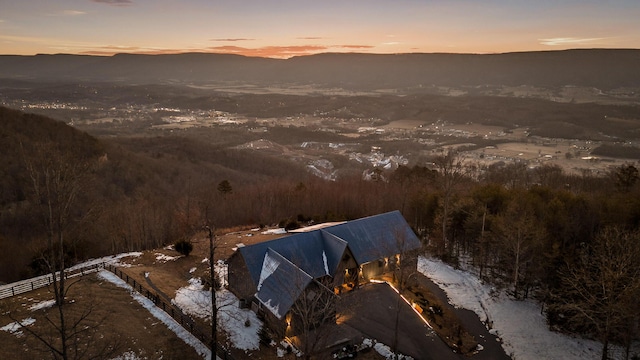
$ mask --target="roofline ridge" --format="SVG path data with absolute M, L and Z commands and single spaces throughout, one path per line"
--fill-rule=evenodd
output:
M 318 232 L 319 230 L 324 240 L 324 237 L 325 233 L 330 235 L 336 240 L 338 240 L 342 242 L 346 245 L 348 246 L 348 241 L 347 241 L 340 237 L 335 234 L 331 233 L 332 232 L 325 230 L 330 228 L 331 227 L 323 229 L 321 229 L 317 230 Z M 337 224 L 336 226 L 338 226 Z
M 301 268 L 291 261 L 275 250 L 274 251 L 271 247 L 267 247 L 267 251 L 265 253 L 265 257 L 270 250 L 281 258 L 286 262 L 291 265 L 300 272 L 307 276 L 308 277 L 312 280 L 314 280 L 314 277 L 309 274 Z

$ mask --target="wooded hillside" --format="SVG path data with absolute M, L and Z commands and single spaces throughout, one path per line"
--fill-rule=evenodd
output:
M 46 224 L 41 221 L 46 187 L 34 185 L 33 179 L 59 179 L 61 186 L 73 180 L 53 176 L 82 163 L 82 177 L 72 178 L 82 191 L 71 199 L 64 229 L 68 265 L 88 257 L 157 247 L 187 238 L 207 224 L 222 228 L 276 224 L 290 228 L 309 223 L 352 219 L 399 209 L 423 242 L 426 249 L 453 264 L 470 261 L 483 279 L 505 288 L 517 299 L 533 297 L 545 304 L 550 324 L 590 335 L 602 341 L 628 345 L 638 334 L 640 283 L 640 178 L 637 167 L 631 163 L 613 167 L 607 176 L 566 175 L 558 167 L 545 165 L 531 170 L 521 163 L 483 167 L 462 167 L 461 156 L 453 151 L 430 159 L 429 165 L 404 166 L 368 181 L 358 174 L 329 181 L 310 176 L 295 162 L 230 148 L 196 139 L 171 136 L 160 138 L 125 138 L 115 141 L 98 140 L 51 119 L 0 108 L 0 141 L 4 151 L 0 157 L 1 185 L 0 203 L 0 273 L 4 282 L 27 277 L 43 271 L 37 260 L 46 249 Z

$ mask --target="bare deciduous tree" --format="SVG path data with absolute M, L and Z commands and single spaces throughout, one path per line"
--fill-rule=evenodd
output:
M 566 288 L 565 293 L 559 295 L 560 303 L 555 310 L 569 317 L 569 325 L 576 329 L 589 331 L 603 343 L 602 360 L 608 359 L 609 345 L 612 340 L 622 341 L 634 328 L 632 323 L 638 321 L 639 311 L 636 300 L 640 297 L 640 233 L 624 231 L 618 228 L 606 228 L 597 235 L 592 244 L 584 249 L 580 258 L 574 266 L 568 266 L 562 276 L 562 281 Z
M 453 250 L 447 236 L 447 226 L 449 218 L 449 213 L 452 200 L 456 186 L 465 178 L 467 170 L 463 163 L 463 159 L 455 149 L 449 149 L 440 155 L 434 157 L 432 160 L 440 175 L 440 183 L 439 183 L 443 198 L 442 229 L 442 240 L 441 251 L 445 254 L 450 254 Z
M 31 186 L 31 200 L 38 211 L 45 232 L 46 248 L 41 254 L 40 259 L 50 273 L 52 281 L 50 288 L 54 296 L 56 317 L 46 316 L 47 321 L 54 330 L 55 336 L 49 336 L 35 331 L 27 330 L 47 347 L 54 359 L 78 359 L 92 356 L 93 352 L 81 344 L 92 343 L 91 339 L 94 334 L 91 330 L 97 328 L 101 322 L 92 318 L 92 304 L 82 309 L 69 309 L 66 300 L 69 290 L 78 280 L 68 283 L 65 275 L 67 247 L 67 235 L 91 210 L 83 207 L 78 199 L 90 184 L 92 161 L 57 149 L 55 144 L 41 144 L 28 152 L 23 149 L 23 156 Z M 74 316 L 68 317 L 70 312 L 75 312 Z
M 335 295 L 333 291 L 328 288 L 329 280 L 325 281 L 319 279 L 314 281 L 303 289 L 299 297 L 293 304 L 290 310 L 291 316 L 299 342 L 298 346 L 303 353 L 304 359 L 310 359 L 314 356 L 326 346 L 326 341 L 333 329 L 330 325 L 335 324 L 337 317 L 337 304 L 339 297 Z
M 510 270 L 510 281 L 513 287 L 513 294 L 516 299 L 520 297 L 521 283 L 523 279 L 528 280 L 530 276 L 530 272 L 536 251 L 540 247 L 540 243 L 543 236 L 543 232 L 536 220 L 534 212 L 530 204 L 525 201 L 518 199 L 514 199 L 503 216 L 498 217 L 496 221 L 495 234 L 503 249 L 504 268 Z M 528 287 L 525 287 L 524 297 L 527 298 Z

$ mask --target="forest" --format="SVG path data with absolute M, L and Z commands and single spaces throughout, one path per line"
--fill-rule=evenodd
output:
M 565 173 L 558 167 L 549 164 L 530 170 L 523 162 L 484 167 L 465 164 L 464 155 L 451 150 L 434 156 L 424 163 L 402 166 L 392 171 L 379 170 L 374 180 L 363 180 L 361 173 L 345 174 L 333 182 L 311 176 L 301 165 L 273 156 L 236 149 L 181 136 L 107 139 L 98 139 L 55 120 L 0 107 L 0 144 L 4 150 L 0 158 L 0 281 L 9 282 L 47 272 L 41 260 L 50 249 L 46 238 L 58 234 L 64 237 L 66 265 L 101 255 L 154 248 L 186 239 L 210 224 L 219 229 L 277 225 L 289 228 L 328 221 L 348 220 L 399 209 L 422 241 L 426 251 L 456 266 L 465 263 L 476 268 L 482 279 L 507 290 L 516 299 L 534 298 L 542 304 L 551 328 L 584 334 L 600 340 L 606 348 L 610 342 L 628 347 L 639 335 L 640 308 L 637 301 L 640 296 L 640 176 L 634 163 L 617 164 L 604 176 Z

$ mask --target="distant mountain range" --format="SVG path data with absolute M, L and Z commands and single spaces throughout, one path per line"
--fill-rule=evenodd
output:
M 131 84 L 185 83 L 198 84 L 235 82 L 260 86 L 311 85 L 359 90 L 390 89 L 416 90 L 436 86 L 511 86 L 528 85 L 540 87 L 556 87 L 569 85 L 607 89 L 626 87 L 640 87 L 640 50 L 628 49 L 582 49 L 576 50 L 495 54 L 400 54 L 390 55 L 330 53 L 281 59 L 262 58 L 225 54 L 190 53 L 167 55 L 118 54 L 113 56 L 53 55 L 20 56 L 6 55 L 0 56 L 0 78 L 19 80 L 87 82 L 115 82 Z

